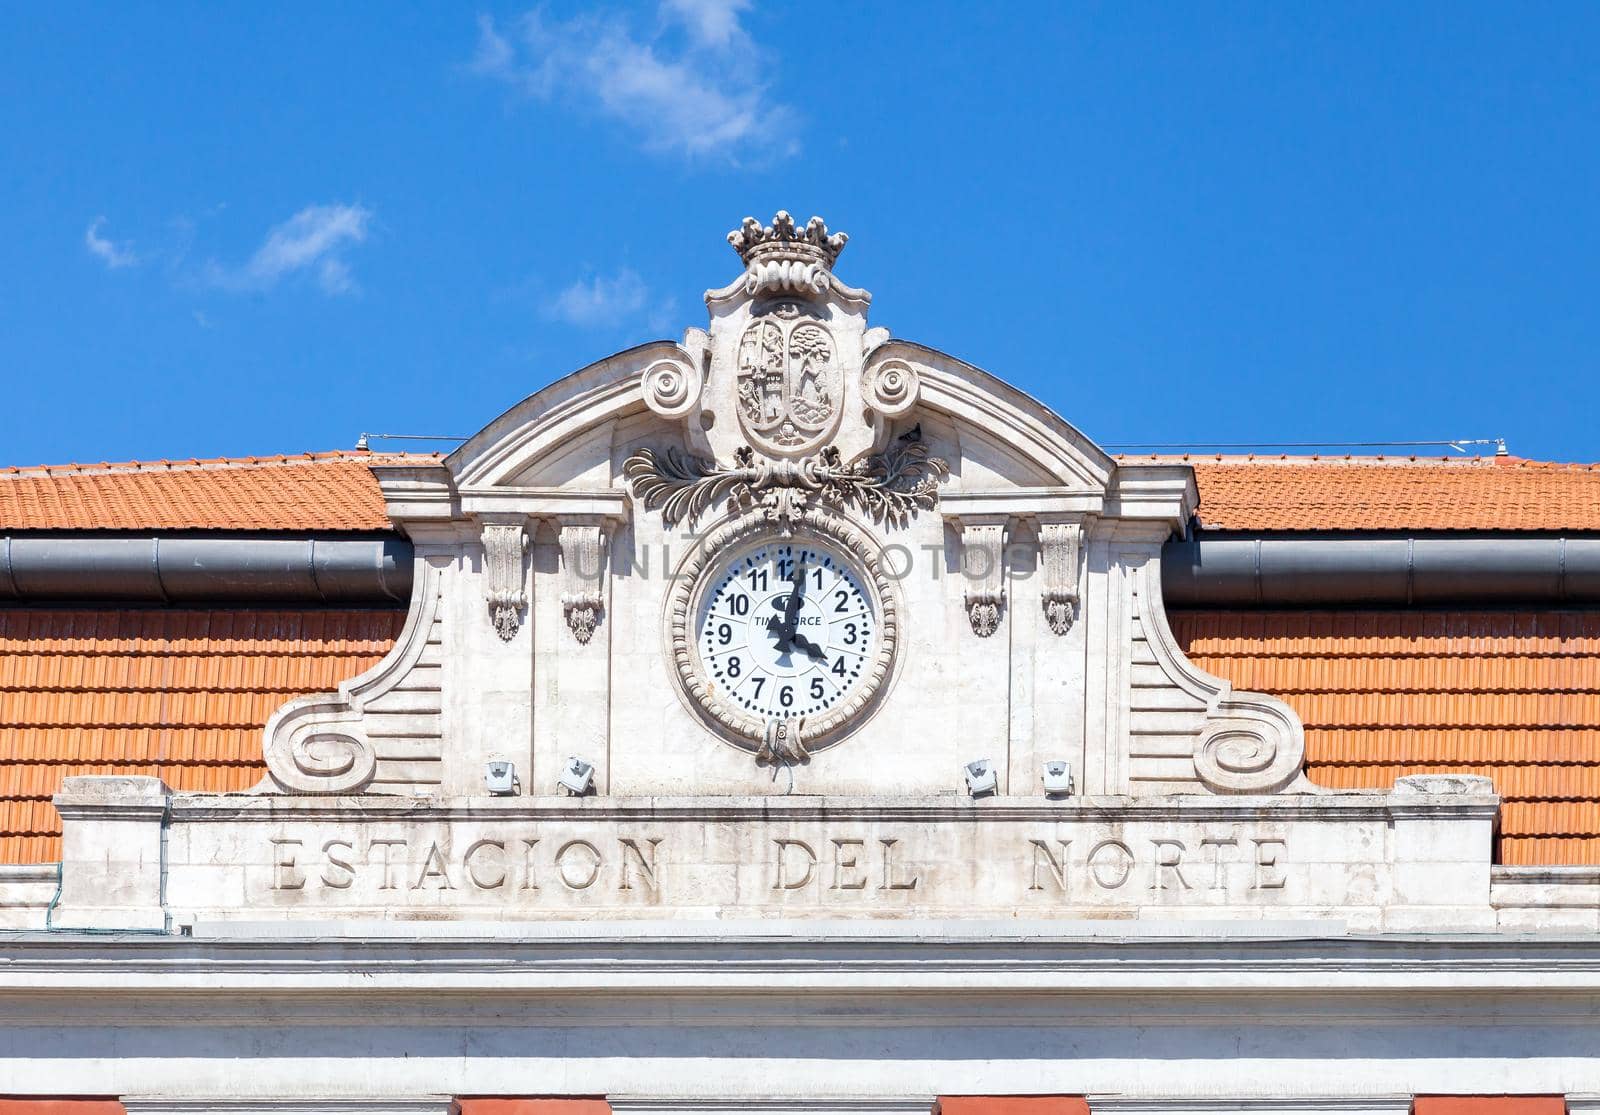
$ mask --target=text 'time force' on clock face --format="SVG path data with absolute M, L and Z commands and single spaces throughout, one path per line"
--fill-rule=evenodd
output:
M 877 621 L 859 569 L 836 548 L 816 540 L 761 543 L 735 554 L 718 572 L 700 604 L 696 643 L 704 675 L 719 697 L 761 720 L 806 718 L 836 706 L 858 686 L 876 648 Z

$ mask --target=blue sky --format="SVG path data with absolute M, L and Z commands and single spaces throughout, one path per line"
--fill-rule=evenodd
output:
M 1100 442 L 1264 442 L 1507 437 L 1513 454 L 1568 460 L 1600 459 L 1594 416 L 1600 347 L 1600 7 L 1580 5 L 807 4 L 670 0 L 636 6 L 8 5 L 0 15 L 0 464 L 251 454 L 351 447 L 361 430 L 469 434 L 539 386 L 612 351 L 705 322 L 701 293 L 738 272 L 723 235 L 745 215 L 820 214 L 853 236 L 837 270 L 874 293 L 873 323 L 976 363 L 1032 392 Z

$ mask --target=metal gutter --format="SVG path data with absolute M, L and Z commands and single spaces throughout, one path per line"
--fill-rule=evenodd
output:
M 1195 536 L 1168 542 L 1163 551 L 1163 593 L 1167 606 L 1240 608 L 1330 606 L 1385 607 L 1464 605 L 1525 605 L 1587 607 L 1600 605 L 1600 537 L 1417 534 L 1407 535 L 1330 534 Z M 102 602 L 153 605 L 213 603 L 253 604 L 404 605 L 409 601 L 412 578 L 412 544 L 400 535 L 327 535 L 299 536 L 158 534 L 128 536 L 88 533 L 17 533 L 0 535 L 0 605 Z
M 130 537 L 99 534 L 0 534 L 0 603 L 51 603 L 97 601 L 137 604 L 237 603 L 274 604 L 404 605 L 409 601 L 412 578 L 412 545 L 398 535 L 273 537 L 158 534 Z
M 1165 602 L 1170 607 L 1229 607 L 1513 605 L 1582 606 L 1600 605 L 1600 537 L 1520 537 L 1500 535 L 1328 535 L 1194 537 L 1168 542 L 1162 555 L 1162 585 Z

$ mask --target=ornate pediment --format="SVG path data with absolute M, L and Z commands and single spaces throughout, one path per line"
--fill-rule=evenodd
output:
M 1079 794 L 1270 793 L 1302 788 L 1300 721 L 1280 701 L 1240 694 L 1191 666 L 1171 638 L 1159 600 L 1160 546 L 1193 511 L 1193 476 L 1185 467 L 1119 465 L 1045 406 L 971 366 L 868 325 L 871 297 L 833 274 L 847 236 L 779 212 L 769 225 L 748 218 L 728 238 L 744 267 L 735 282 L 707 293 L 707 326 L 619 354 L 556 382 L 503 414 L 439 465 L 379 468 L 391 515 L 415 542 L 420 603 L 391 659 L 335 696 L 291 703 L 268 729 L 269 790 L 480 794 L 486 762 L 510 763 L 524 785 L 548 791 L 574 758 L 589 772 L 584 791 L 601 796 L 829 793 L 878 797 L 966 791 L 965 764 L 985 759 L 1000 796 L 1039 795 L 1045 764 L 1070 770 Z

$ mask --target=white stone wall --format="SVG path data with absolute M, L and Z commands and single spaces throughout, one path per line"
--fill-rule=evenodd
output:
M 10 943 L 0 989 L 0 1077 L 10 1094 L 111 1093 L 159 1108 L 163 1098 L 323 1110 L 330 1096 L 368 1103 L 459 1094 L 608 1095 L 619 1109 L 739 1110 L 872 1107 L 959 1093 L 1087 1093 L 1092 1108 L 1122 1111 L 1399 1111 L 1414 1092 L 1592 1094 L 1600 1090 L 1596 1040 L 1597 953 L 1593 937 L 1543 941 L 1360 939 L 1276 922 L 1255 927 L 1012 924 L 967 927 L 913 921 L 885 930 L 790 922 L 753 930 L 730 926 L 549 926 L 443 932 L 424 923 L 382 933 L 348 925 L 275 936 L 257 927 L 197 927 L 195 937 L 143 940 L 32 938 Z

